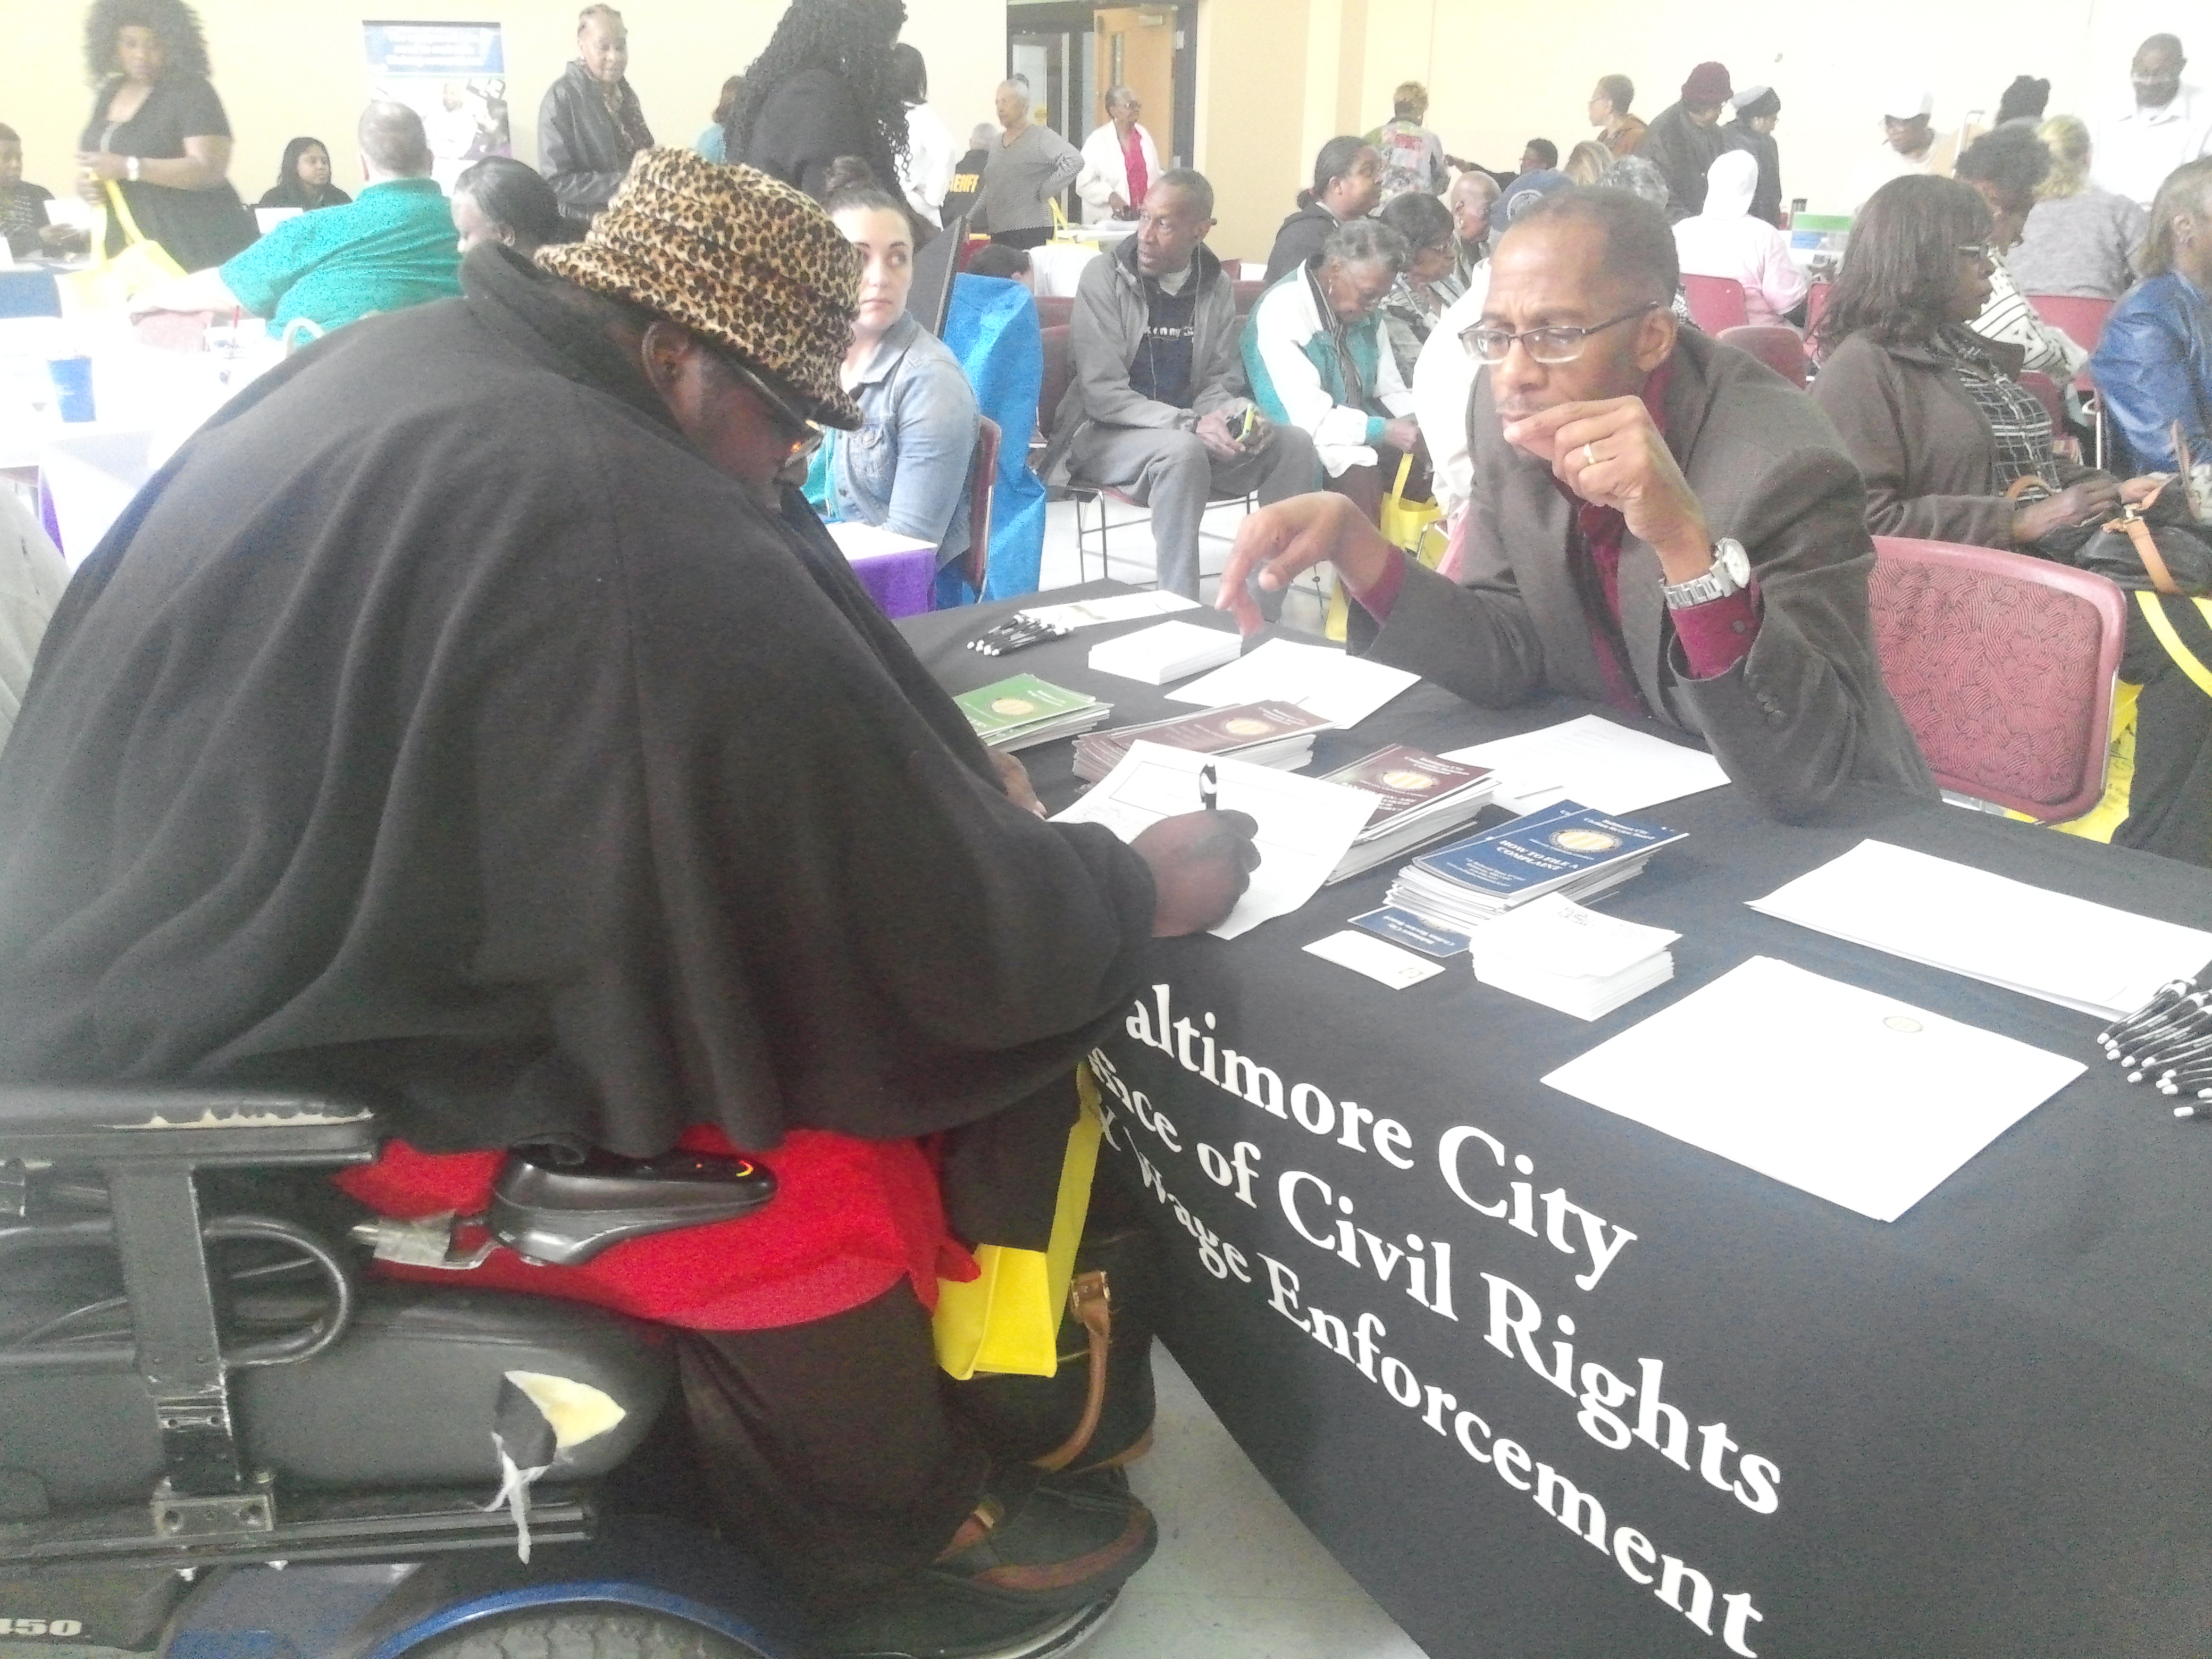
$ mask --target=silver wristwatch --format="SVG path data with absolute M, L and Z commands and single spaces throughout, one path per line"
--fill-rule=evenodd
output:
M 1712 563 L 1708 570 L 1688 580 L 1663 586 L 1662 594 L 1668 609 L 1681 609 L 1725 598 L 1743 591 L 1750 582 L 1750 566 L 1747 553 L 1741 543 L 1731 538 L 1721 538 L 1715 544 Z

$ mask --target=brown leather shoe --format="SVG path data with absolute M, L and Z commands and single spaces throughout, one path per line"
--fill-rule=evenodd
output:
M 1032 1468 L 1010 1465 L 994 1472 L 980 1502 L 926 1575 L 1004 1601 L 1073 1610 L 1113 1593 L 1147 1560 L 1158 1543 L 1158 1527 L 1150 1511 L 1133 1497 L 1096 1486 L 1071 1486 L 1043 1480 Z

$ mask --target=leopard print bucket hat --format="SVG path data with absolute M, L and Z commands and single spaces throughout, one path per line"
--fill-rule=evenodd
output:
M 623 186 L 580 242 L 548 246 L 536 254 L 542 268 L 587 289 L 638 304 L 726 349 L 793 395 L 794 403 L 823 424 L 853 430 L 863 423 L 860 408 L 841 386 L 839 371 L 851 337 L 862 258 L 810 197 L 753 168 L 708 161 L 689 149 L 653 148 L 639 152 Z

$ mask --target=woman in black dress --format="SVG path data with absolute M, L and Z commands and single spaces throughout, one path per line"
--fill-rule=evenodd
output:
M 330 153 L 321 141 L 311 137 L 297 137 L 288 143 L 276 185 L 261 198 L 256 205 L 264 209 L 293 208 L 309 210 L 349 204 L 351 197 L 331 183 L 332 168 Z
M 878 185 L 895 189 L 909 146 L 905 103 L 891 52 L 906 15 L 902 0 L 792 0 L 763 52 L 744 72 L 743 89 L 726 125 L 726 159 L 758 168 L 822 201 L 829 194 L 829 168 L 842 155 L 865 159 Z
M 80 145 L 80 193 L 97 206 L 106 204 L 107 184 L 117 183 L 140 230 L 189 271 L 220 264 L 252 240 L 253 224 L 226 177 L 233 140 L 227 116 L 209 80 L 206 45 L 197 15 L 179 0 L 97 0 L 86 20 L 86 63 L 100 89 Z M 109 252 L 118 251 L 125 237 L 112 217 L 106 235 Z

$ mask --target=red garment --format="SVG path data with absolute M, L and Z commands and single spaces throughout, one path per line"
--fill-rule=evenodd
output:
M 1128 185 L 1125 198 L 1132 209 L 1140 207 L 1148 192 L 1151 180 L 1145 159 L 1140 129 L 1133 123 L 1122 142 L 1121 148 Z
M 1617 645 L 1620 613 L 1617 571 L 1626 523 L 1618 511 L 1581 501 L 1558 485 L 1575 505 L 1577 534 L 1568 553 L 1573 558 L 1578 544 L 1589 563 L 1612 624 L 1596 615 L 1589 618 L 1593 647 L 1606 687 L 1607 705 L 1637 714 L 1650 713 Z M 1668 612 L 1693 678 L 1717 678 L 1749 654 L 1759 622 L 1755 582 L 1742 592 Z M 1394 561 L 1366 591 L 1352 590 L 1352 597 L 1378 622 L 1387 621 L 1405 580 L 1404 560 Z M 1664 399 L 1672 360 L 1652 371 L 1641 394 L 1656 428 L 1665 435 Z
M 795 1130 L 773 1154 L 745 1154 L 775 1174 L 778 1190 L 767 1206 L 738 1219 L 625 1241 L 580 1267 L 534 1267 L 503 1248 L 467 1273 L 380 1263 L 392 1277 L 545 1294 L 584 1301 L 652 1321 L 699 1330 L 752 1330 L 811 1322 L 863 1305 L 906 1277 L 926 1308 L 935 1306 L 937 1278 L 970 1279 L 978 1272 L 970 1256 L 947 1236 L 933 1164 L 921 1141 L 869 1141 L 821 1131 Z M 382 1214 L 410 1219 L 441 1212 L 482 1213 L 505 1152 L 497 1150 L 432 1156 L 394 1139 L 374 1164 L 343 1171 L 332 1178 L 349 1194 Z M 695 1125 L 677 1143 L 684 1151 L 726 1155 L 737 1151 L 719 1130 Z

